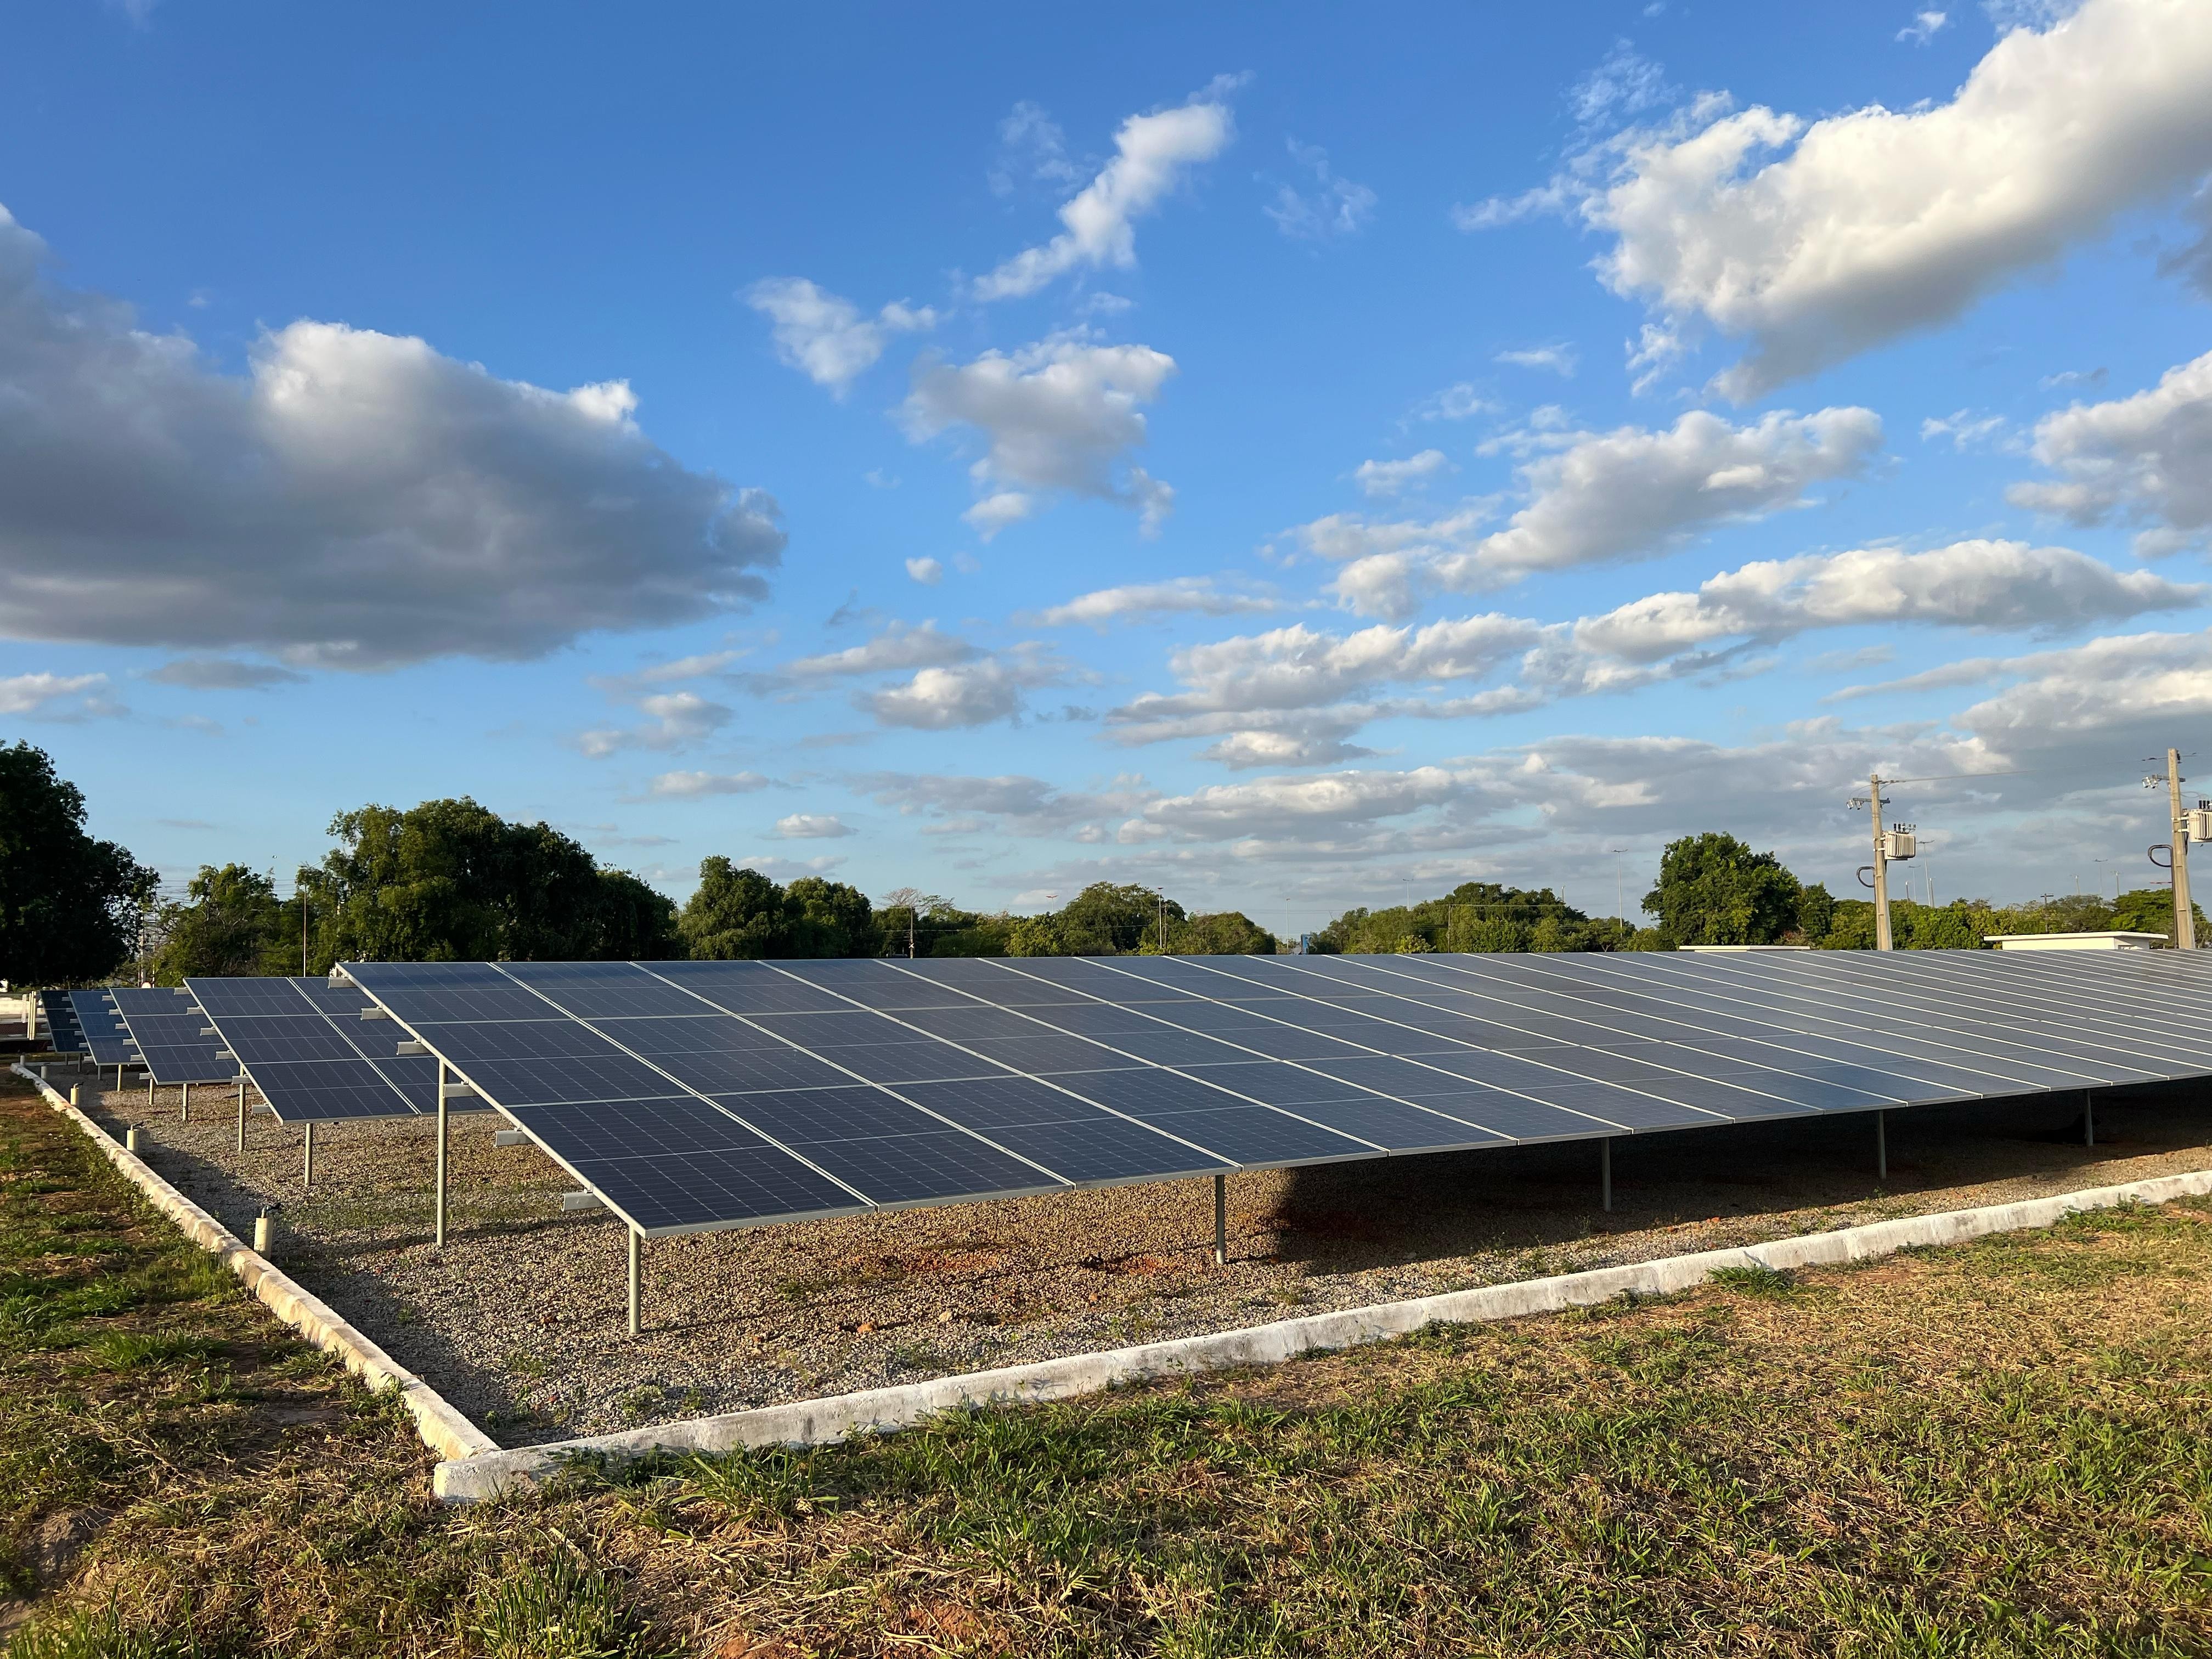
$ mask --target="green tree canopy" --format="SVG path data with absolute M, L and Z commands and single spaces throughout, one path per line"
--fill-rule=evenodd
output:
M 1438 898 L 1373 911 L 1360 908 L 1346 912 L 1311 938 L 1316 953 L 1386 953 L 1428 951 L 1475 952 L 1604 951 L 1639 948 L 1635 932 L 1616 918 L 1593 919 L 1567 904 L 1550 889 L 1522 890 L 1487 882 L 1467 882 Z
M 283 975 L 300 971 L 301 944 L 298 903 L 278 899 L 272 878 L 232 863 L 220 867 L 206 865 L 191 879 L 186 902 L 164 906 L 160 919 L 165 938 L 151 963 L 151 976 L 159 985 L 177 986 L 187 976 L 245 977 Z
M 1747 843 L 1729 834 L 1710 832 L 1672 842 L 1662 852 L 1658 884 L 1644 898 L 1642 908 L 1658 918 L 1662 929 L 1678 945 L 1759 945 L 1778 943 L 1797 930 L 1802 885 L 1772 853 L 1754 853 Z
M 1164 913 L 1172 940 L 1174 927 L 1186 919 L 1183 906 L 1173 900 L 1163 900 L 1153 890 L 1139 885 L 1099 882 L 1087 886 L 1057 914 L 1060 933 L 1070 947 L 1064 954 L 1085 955 L 1130 954 L 1136 952 L 1149 934 L 1157 945 L 1161 917 Z
M 706 959 L 844 957 L 877 954 L 884 942 L 867 897 L 851 886 L 814 877 L 799 878 L 787 889 L 757 872 L 716 854 L 702 861 L 699 886 L 683 908 L 677 926 L 693 957 Z
M 1274 954 L 1279 947 L 1275 938 L 1239 911 L 1193 915 L 1180 921 L 1170 920 L 1168 953 L 1178 955 L 1215 954 Z M 1139 940 L 1139 954 L 1158 954 L 1158 948 L 1156 931 Z
M 85 833 L 86 805 L 81 791 L 58 776 L 47 753 L 21 741 L 0 747 L 0 977 L 19 985 L 54 987 L 102 981 L 134 956 L 139 918 L 155 892 L 158 877 L 117 843 L 93 839 Z
M 341 842 L 318 870 L 301 871 L 315 944 L 311 972 L 342 959 L 411 961 L 603 959 L 666 956 L 675 948 L 670 903 L 628 872 L 603 871 L 583 847 L 545 823 L 512 823 L 464 797 L 425 802 L 407 811 L 373 805 L 337 816 L 328 831 Z

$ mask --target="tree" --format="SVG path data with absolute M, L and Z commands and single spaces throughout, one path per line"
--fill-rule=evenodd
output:
M 2170 888 L 2154 887 L 2132 890 L 2120 896 L 2105 925 L 2111 929 L 2160 933 L 2171 941 L 2173 932 L 2173 896 Z M 2209 926 L 2204 911 L 2192 901 L 2195 927 L 2199 942 L 2212 941 L 2212 926 Z
M 1007 954 L 1019 957 L 1055 957 L 1078 954 L 1066 936 L 1057 913 L 1018 919 L 1011 929 L 1007 945 Z
M 758 959 L 781 954 L 784 940 L 782 891 L 775 882 L 751 868 L 735 866 L 726 857 L 713 854 L 701 863 L 699 885 L 679 914 L 678 927 L 693 958 L 703 959 Z
M 817 877 L 804 877 L 793 881 L 785 891 L 788 946 L 786 955 L 806 957 L 871 956 L 877 953 L 881 936 L 866 896 L 850 885 Z
M 316 946 L 310 971 L 341 959 L 410 961 L 593 959 L 664 951 L 652 943 L 657 916 L 634 876 L 612 881 L 582 846 L 544 823 L 508 823 L 468 798 L 426 801 L 405 811 L 374 804 L 336 817 L 328 830 L 341 843 L 317 870 L 301 871 Z
M 1164 900 L 1152 890 L 1140 885 L 1100 882 L 1087 886 L 1058 914 L 1061 935 L 1069 945 L 1068 955 L 1108 955 L 1135 953 L 1149 933 L 1157 948 L 1162 915 L 1170 927 L 1186 919 L 1182 906 L 1172 900 Z
M 628 871 L 599 871 L 599 897 L 594 948 L 586 954 L 591 959 L 640 961 L 679 959 L 686 955 L 684 942 L 677 927 L 677 909 L 674 902 Z
M 158 877 L 118 843 L 92 839 L 83 830 L 87 808 L 81 791 L 57 775 L 50 756 L 24 742 L 0 747 L 0 976 L 17 985 L 54 987 L 103 981 L 135 954 L 138 921 L 154 893 Z
M 276 975 L 298 971 L 300 939 L 298 904 L 278 900 L 272 878 L 237 864 L 203 866 L 189 884 L 187 902 L 165 906 L 160 917 L 165 940 L 153 958 L 151 977 L 160 985 L 179 986 L 186 976 L 242 977 Z
M 1191 916 L 1179 922 L 1170 921 L 1169 931 L 1169 953 L 1179 955 L 1206 954 L 1273 955 L 1279 949 L 1276 939 L 1238 911 Z M 1157 932 L 1140 940 L 1139 954 L 1158 954 Z
M 1776 943 L 1796 930 L 1802 885 L 1772 853 L 1756 853 L 1734 836 L 1709 832 L 1673 842 L 1662 852 L 1658 884 L 1644 897 L 1642 908 L 1659 918 L 1661 927 L 1677 945 L 1757 945 Z

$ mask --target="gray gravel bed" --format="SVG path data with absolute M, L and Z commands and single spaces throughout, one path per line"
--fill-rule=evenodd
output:
M 1614 1212 L 1599 1210 L 1596 1151 L 1587 1143 L 1423 1157 L 1238 1176 L 1228 1182 L 1231 1262 L 1212 1265 L 1212 1184 L 1203 1181 L 1095 1190 L 658 1241 L 646 1249 L 646 1334 L 625 1336 L 623 1230 L 604 1212 L 562 1212 L 558 1196 L 574 1183 L 533 1147 L 495 1148 L 489 1114 L 453 1120 L 451 1242 L 441 1253 L 429 1244 L 433 1127 L 424 1120 L 326 1126 L 318 1132 L 314 1191 L 301 1190 L 301 1132 L 255 1115 L 241 1155 L 228 1091 L 196 1088 L 192 1122 L 179 1121 L 176 1090 L 85 1092 L 87 1109 L 114 1133 L 141 1125 L 142 1151 L 166 1177 L 244 1236 L 264 1204 L 281 1201 L 279 1254 L 289 1270 L 505 1443 L 517 1445 L 1262 1322 L 1267 1320 L 2212 1167 L 2207 1085 L 2191 1084 L 2100 1097 L 2097 1148 L 2081 1146 L 2078 1103 L 2037 1100 L 1891 1112 L 1889 1181 L 1875 1181 L 1872 1120 L 1859 1115 L 1617 1140 Z

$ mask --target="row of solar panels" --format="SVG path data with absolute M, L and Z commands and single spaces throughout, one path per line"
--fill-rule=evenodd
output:
M 2094 1087 L 2212 1073 L 2212 961 L 2197 954 L 1822 953 L 1783 956 L 1611 955 L 658 963 L 345 964 L 334 975 L 368 993 L 414 1049 L 440 1060 L 642 1232 L 662 1234 L 1109 1183 Z M 194 985 L 227 1037 L 232 1025 Z
M 249 1081 L 281 1121 L 289 1122 L 377 1118 L 435 1112 L 436 1060 L 395 1056 L 387 1036 L 361 1024 L 370 1000 L 356 988 L 314 978 L 189 979 L 185 988 L 128 988 L 41 993 L 41 1011 L 54 1052 L 88 1054 L 97 1065 L 139 1066 L 159 1085 Z M 454 1103 L 481 1110 L 483 1101 Z

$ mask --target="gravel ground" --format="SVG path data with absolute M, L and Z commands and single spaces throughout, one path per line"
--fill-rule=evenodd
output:
M 234 1150 L 234 1098 L 220 1087 L 198 1089 L 188 1125 L 169 1089 L 149 1110 L 143 1087 L 94 1097 L 90 1074 L 55 1071 L 56 1084 L 84 1081 L 87 1109 L 113 1133 L 142 1126 L 141 1151 L 166 1177 L 244 1236 L 262 1205 L 281 1200 L 279 1255 L 292 1273 L 506 1444 L 516 1445 L 1261 1322 L 1277 1318 L 2212 1167 L 2212 1122 L 2205 1084 L 2114 1091 L 2097 1103 L 2098 1146 L 2082 1146 L 2079 1101 L 2043 1099 L 1890 1113 L 1888 1182 L 1875 1180 L 1872 1120 L 1861 1115 L 1649 1136 L 1614 1143 L 1615 1210 L 1600 1211 L 1595 1150 L 1587 1144 L 1415 1158 L 1235 1176 L 1229 1182 L 1230 1266 L 1212 1265 L 1212 1185 L 1205 1181 L 1108 1189 L 659 1241 L 647 1247 L 645 1335 L 624 1334 L 624 1233 L 605 1212 L 562 1213 L 566 1176 L 532 1147 L 495 1148 L 490 1115 L 457 1116 L 452 1137 L 450 1244 L 441 1253 L 428 1244 L 434 1130 L 422 1120 L 326 1127 L 318 1133 L 313 1193 L 301 1191 L 301 1132 L 255 1115 L 243 1155 Z

